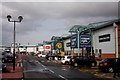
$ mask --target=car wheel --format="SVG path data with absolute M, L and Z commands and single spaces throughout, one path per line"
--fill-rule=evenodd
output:
M 95 66 L 95 63 L 91 63 L 91 66 Z
M 108 68 L 108 72 L 109 72 L 113 73 L 113 69 L 114 68 L 110 67 Z
M 78 65 L 78 63 L 74 63 L 74 66 L 77 67 Z
M 66 65 L 70 63 L 68 62 L 67 60 L 65 63 Z

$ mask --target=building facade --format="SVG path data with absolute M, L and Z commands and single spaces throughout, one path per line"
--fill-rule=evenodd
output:
M 111 57 L 115 57 L 115 44 L 116 46 L 115 41 L 115 29 L 111 24 L 110 26 L 102 28 L 98 30 L 94 31 L 93 38 L 93 46 L 94 52 L 96 57 L 101 58 Z
M 107 58 L 116 57 L 116 58 L 120 57 L 120 21 L 116 19 L 116 20 L 103 21 L 101 22 L 93 23 L 89 24 L 86 26 L 77 25 L 72 27 L 69 32 L 76 32 L 78 35 L 78 33 L 75 31 L 80 30 L 79 33 L 80 31 L 80 35 L 87 35 L 85 34 L 91 35 L 91 46 L 89 47 L 83 46 L 82 48 L 81 43 L 81 37 L 79 38 L 80 44 L 79 42 L 80 48 L 78 48 L 78 41 L 74 41 L 70 42 L 73 43 L 77 45 L 77 47 L 72 46 L 74 47 L 72 49 L 73 55 L 79 53 L 78 55 L 82 55 L 82 56 L 86 55 L 88 56 L 92 56 L 93 52 L 94 53 L 96 58 L 102 58 L 100 59 Z M 86 39 L 86 40 L 83 41 L 88 41 L 87 39 L 88 39 L 87 37 Z M 74 38 L 77 40 L 78 40 L 78 38 Z

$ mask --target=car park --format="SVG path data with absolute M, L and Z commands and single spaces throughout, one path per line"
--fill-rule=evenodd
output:
M 61 61 L 62 64 L 70 64 L 70 62 L 71 56 L 62 56 Z
M 74 56 L 70 59 L 70 63 L 71 65 L 76 67 L 80 65 L 92 66 L 96 66 L 97 64 L 96 60 L 90 57 L 84 56 Z
M 114 70 L 115 64 L 118 62 L 115 62 L 119 59 L 120 61 L 120 58 L 107 58 L 103 59 L 103 60 L 99 62 L 99 69 L 104 72 L 111 72 L 111 74 Z M 119 63 L 116 65 L 120 67 L 120 63 Z

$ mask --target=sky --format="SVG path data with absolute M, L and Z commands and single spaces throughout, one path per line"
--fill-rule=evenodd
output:
M 30 0 L 29 2 L 24 0 L 25 1 L 19 0 L 5 0 L 1 2 L 0 7 L 2 9 L 0 13 L 0 23 L 1 25 L 0 32 L 2 36 L 1 37 L 0 43 L 3 45 L 11 45 L 12 42 L 13 44 L 13 23 L 8 21 L 6 17 L 7 15 L 11 15 L 12 17 L 11 21 L 12 20 L 18 20 L 18 16 L 23 16 L 23 19 L 21 23 L 16 23 L 16 43 L 19 43 L 25 45 L 29 43 L 29 44 L 34 45 L 38 45 L 36 44 L 41 43 L 44 41 L 51 41 L 49 40 L 53 37 L 51 36 L 61 36 L 66 35 L 66 36 L 70 34 L 69 32 L 70 28 L 74 26 L 75 25 L 86 25 L 90 23 L 104 21 L 108 20 L 117 19 L 118 17 L 118 0 L 103 0 L 105 1 L 99 0 L 95 0 L 97 1 L 91 0 L 93 1 L 87 0 L 80 0 L 82 1 L 74 0 L 51 0 L 38 0 Z

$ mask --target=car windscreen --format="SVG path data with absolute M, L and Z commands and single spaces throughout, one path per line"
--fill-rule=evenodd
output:
M 106 62 L 107 61 L 111 62 L 115 60 L 111 58 L 106 58 L 101 61 L 102 62 Z

